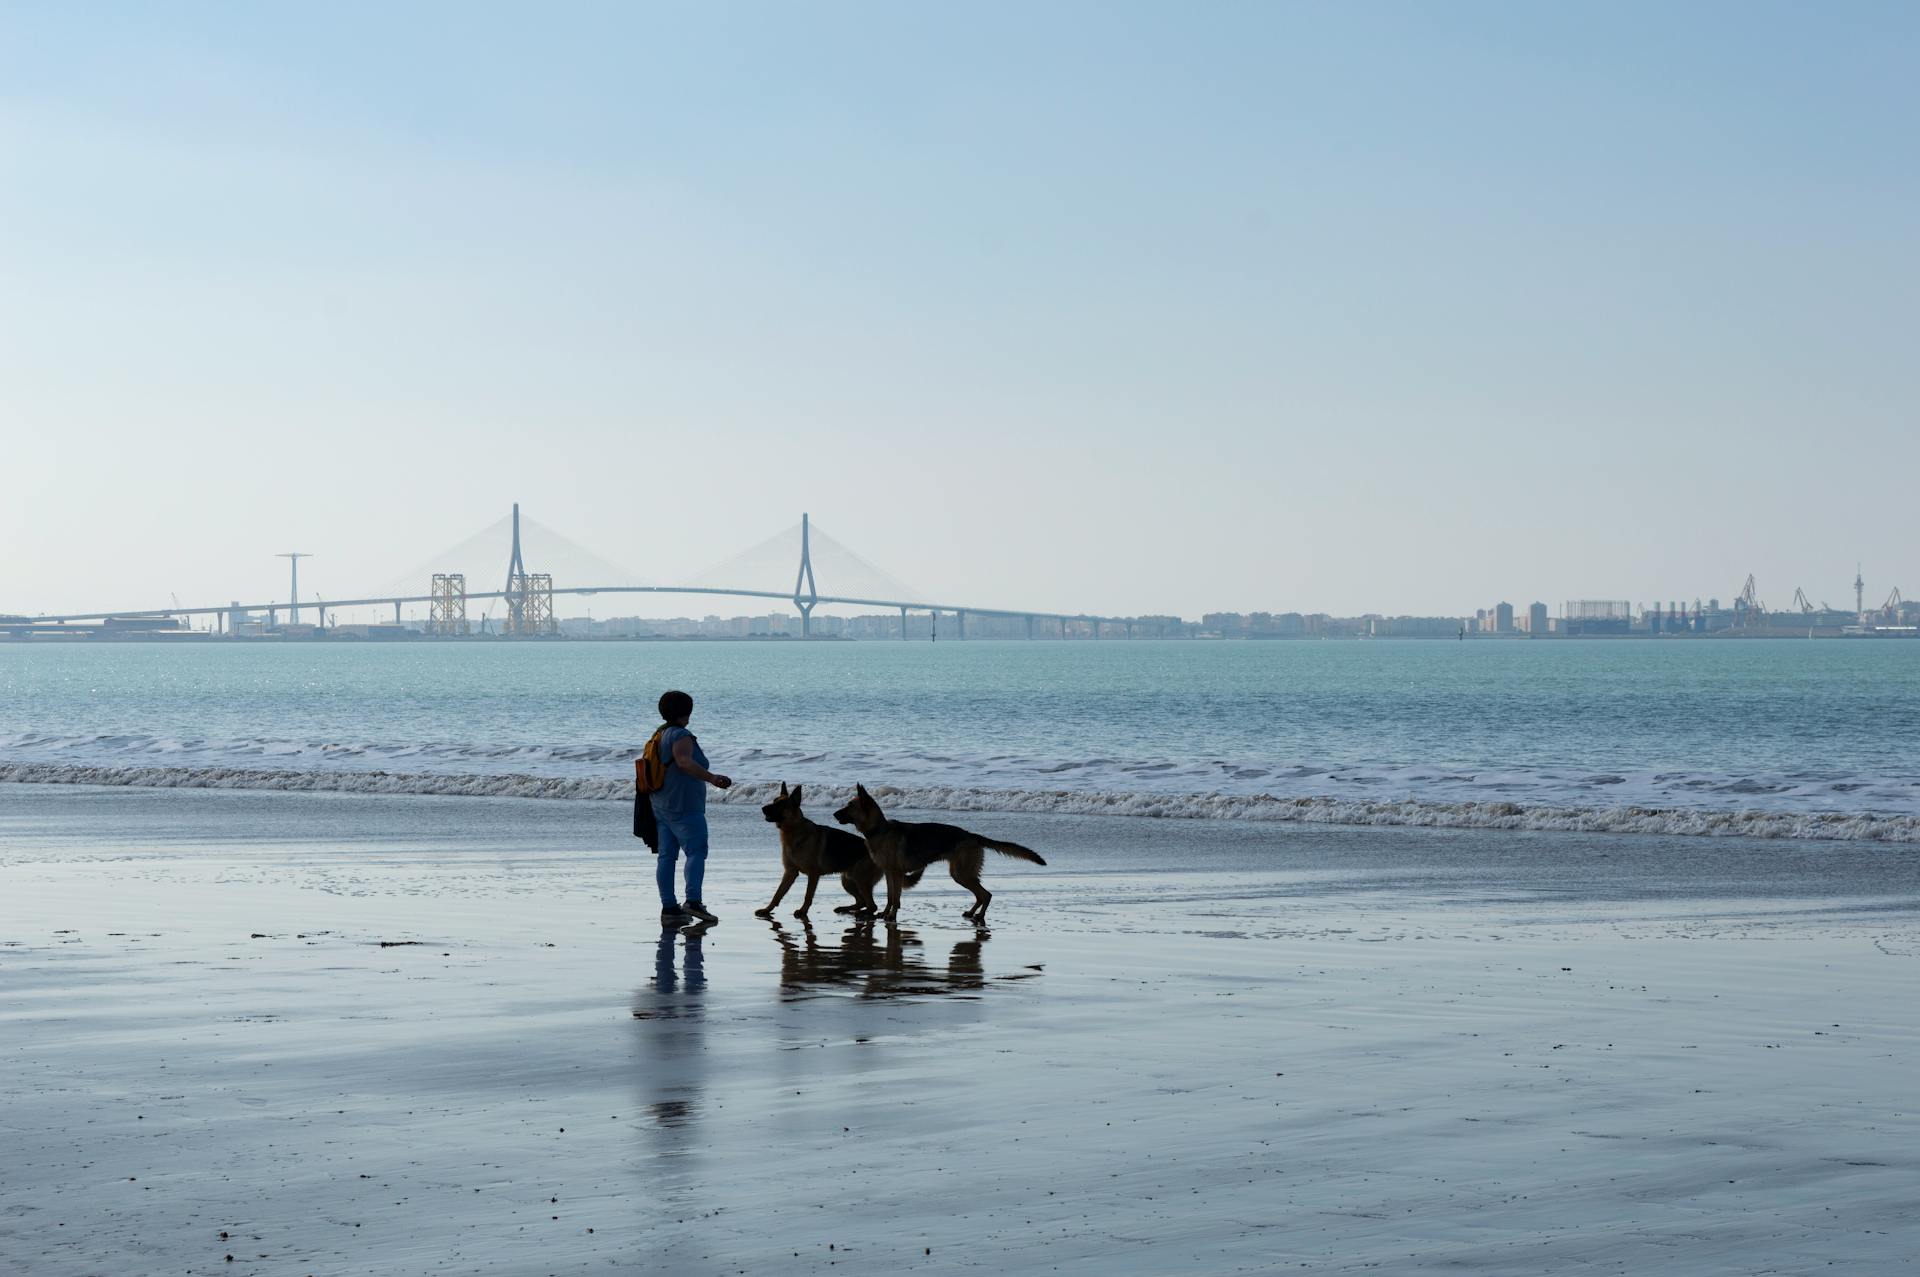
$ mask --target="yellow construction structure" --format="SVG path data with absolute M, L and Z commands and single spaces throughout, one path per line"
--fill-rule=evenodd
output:
M 552 578 L 550 574 L 515 572 L 508 576 L 506 592 L 507 616 L 502 632 L 511 637 L 536 637 L 557 634 L 557 621 L 554 614 Z
M 430 593 L 430 612 L 426 632 L 431 635 L 447 637 L 464 637 L 470 633 L 466 610 L 466 589 L 464 573 L 435 573 L 432 578 L 432 587 Z

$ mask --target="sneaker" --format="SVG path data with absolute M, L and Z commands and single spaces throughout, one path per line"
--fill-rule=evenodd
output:
M 719 919 L 700 902 L 696 901 L 689 901 L 683 906 L 684 912 L 706 923 L 716 923 Z
M 661 926 L 678 927 L 694 920 L 692 914 L 682 907 L 675 906 L 668 908 L 663 908 L 660 917 Z

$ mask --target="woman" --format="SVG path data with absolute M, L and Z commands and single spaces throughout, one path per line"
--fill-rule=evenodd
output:
M 676 690 L 665 692 L 657 703 L 664 725 L 660 732 L 659 754 L 670 760 L 662 787 L 650 797 L 659 832 L 657 883 L 662 905 L 661 924 L 675 927 L 697 919 L 708 924 L 719 920 L 702 902 L 702 888 L 708 848 L 708 830 L 705 815 L 706 785 L 726 790 L 733 783 L 729 777 L 708 771 L 707 759 L 687 725 L 695 704 L 689 694 Z M 676 900 L 674 881 L 675 864 L 682 850 L 686 855 L 685 884 L 687 900 L 683 906 Z

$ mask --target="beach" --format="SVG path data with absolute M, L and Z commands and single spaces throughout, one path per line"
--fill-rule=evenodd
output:
M 0 802 L 1 1269 L 26 1273 L 1145 1272 L 1904 1272 L 1920 1248 L 1920 1159 L 1910 1081 L 1919 1063 L 1920 867 L 1903 846 L 1468 830 L 1361 829 L 974 812 L 964 822 L 1041 849 L 1047 869 L 995 858 L 990 927 L 964 924 L 965 892 L 931 874 L 891 930 L 835 917 L 828 883 L 810 923 L 752 918 L 777 878 L 772 832 L 753 811 L 716 807 L 708 899 L 724 921 L 696 936 L 659 928 L 648 857 L 615 803 L 8 785 Z
M 1920 1266 L 1920 374 L 1907 346 L 1920 285 L 1920 4 L 606 4 L 42 4 L 0 5 L 5 90 L 0 422 L 0 1277 L 754 1277 L 1727 1276 L 1912 1273 Z

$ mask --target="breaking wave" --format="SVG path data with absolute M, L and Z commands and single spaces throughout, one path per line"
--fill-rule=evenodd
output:
M 1051 813 L 1329 825 L 1491 829 L 1714 837 L 1864 841 L 1898 844 L 1920 844 L 1920 816 L 1866 812 L 1733 810 L 1684 807 L 1524 804 L 1504 801 L 1306 796 L 1284 797 L 1254 793 L 1169 793 L 1134 790 L 999 789 L 939 784 L 870 785 L 869 789 L 888 806 L 917 811 Z M 0 783 L 284 791 L 603 801 L 630 800 L 632 782 L 624 777 L 161 766 L 100 766 L 66 763 L 0 761 Z M 762 804 L 778 790 L 772 783 L 743 783 L 711 797 L 720 805 Z M 850 797 L 851 787 L 808 784 L 813 808 L 831 808 Z

